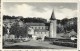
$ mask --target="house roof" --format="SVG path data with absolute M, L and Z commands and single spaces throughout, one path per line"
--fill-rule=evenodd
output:
M 37 32 L 47 32 L 49 30 L 41 29 L 37 29 L 33 31 Z
M 50 24 L 46 23 L 26 23 L 26 25 L 31 26 L 48 26 Z

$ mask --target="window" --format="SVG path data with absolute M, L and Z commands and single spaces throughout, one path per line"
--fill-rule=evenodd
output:
M 47 25 L 46 28 L 47 29 L 48 29 Z
M 42 28 L 43 30 L 43 27 Z
M 46 35 L 46 32 L 45 33 Z
M 37 29 L 39 29 L 39 26 L 37 26 Z
M 34 28 L 37 29 L 37 27 Z
M 34 27 L 31 28 L 36 29 Z
M 45 29 L 45 26 L 42 28 Z
M 40 30 L 40 27 L 39 28 Z

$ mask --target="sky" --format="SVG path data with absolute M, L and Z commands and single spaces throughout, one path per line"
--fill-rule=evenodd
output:
M 4 2 L 3 5 L 3 15 L 16 16 L 23 16 L 24 18 L 31 17 L 39 17 L 44 18 L 48 20 L 50 19 L 52 12 L 54 9 L 54 14 L 56 19 L 70 18 L 76 17 L 77 15 L 77 3 L 60 3 L 46 2 Z

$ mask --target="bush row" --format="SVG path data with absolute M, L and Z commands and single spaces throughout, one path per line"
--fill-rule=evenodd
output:
M 67 42 L 72 42 L 77 43 L 77 39 L 74 40 L 74 41 L 70 39 L 65 39 L 53 38 L 45 38 L 45 41 L 52 41 L 50 42 L 56 41 Z
M 4 41 L 8 42 L 12 42 L 15 43 L 20 42 L 24 42 L 26 40 L 22 39 L 8 39 Z M 29 41 L 28 39 L 27 41 Z
M 77 43 L 71 42 L 65 42 L 57 41 L 53 41 L 53 44 L 56 45 L 64 46 L 71 47 L 75 47 L 76 48 L 77 47 Z

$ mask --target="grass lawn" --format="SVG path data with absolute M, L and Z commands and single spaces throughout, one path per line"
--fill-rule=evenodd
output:
M 72 49 L 72 47 L 68 47 L 55 45 L 49 44 L 52 42 L 44 41 L 37 41 L 31 40 L 27 42 L 12 43 L 13 44 L 7 43 L 2 47 L 5 49 Z M 75 49 L 76 49 L 76 48 L 75 47 Z

